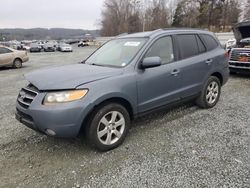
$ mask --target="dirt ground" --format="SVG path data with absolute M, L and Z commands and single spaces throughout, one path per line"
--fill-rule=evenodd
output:
M 16 99 L 19 89 L 27 84 L 22 74 L 47 66 L 55 66 L 79 62 L 91 53 L 94 49 L 90 47 L 84 48 L 75 47 L 73 53 L 46 53 L 30 54 L 30 61 L 24 65 L 23 69 L 17 70 L 9 68 L 0 68 L 0 187 L 78 187 L 189 187 L 250 187 L 250 76 L 242 75 L 231 76 L 229 82 L 223 87 L 221 99 L 215 108 L 207 110 L 202 110 L 190 103 L 162 112 L 152 114 L 134 121 L 130 132 L 123 145 L 112 151 L 105 153 L 100 153 L 89 147 L 80 139 L 58 139 L 39 134 L 16 121 L 14 116 Z

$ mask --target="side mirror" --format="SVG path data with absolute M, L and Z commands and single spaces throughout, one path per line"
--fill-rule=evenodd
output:
M 151 68 L 159 66 L 163 63 L 162 62 L 161 58 L 156 56 L 157 57 L 150 57 L 144 58 L 141 64 L 141 68 L 145 69 L 147 68 Z

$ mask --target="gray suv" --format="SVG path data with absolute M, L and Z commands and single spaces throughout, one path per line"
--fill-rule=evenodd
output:
M 119 146 L 124 140 L 133 119 L 159 109 L 188 100 L 195 100 L 198 106 L 202 108 L 212 108 L 217 104 L 221 91 L 221 86 L 227 82 L 229 74 L 228 57 L 224 50 L 212 33 L 207 31 L 186 29 L 161 29 L 156 31 L 132 34 L 116 38 L 106 43 L 81 63 L 77 64 L 39 70 L 25 75 L 30 84 L 21 89 L 17 99 L 16 108 L 16 117 L 20 122 L 33 129 L 48 135 L 58 137 L 77 137 L 80 133 L 84 133 L 88 142 L 99 150 L 106 151 Z

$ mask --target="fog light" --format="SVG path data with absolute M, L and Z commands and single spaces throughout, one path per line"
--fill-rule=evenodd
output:
M 54 136 L 57 134 L 52 130 L 50 129 L 46 129 L 46 131 L 45 131 L 47 135 Z

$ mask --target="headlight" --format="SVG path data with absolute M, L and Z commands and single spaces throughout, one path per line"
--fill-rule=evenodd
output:
M 44 99 L 43 104 L 46 105 L 54 105 L 56 104 L 69 102 L 81 99 L 82 98 L 87 94 L 88 90 L 86 89 L 82 90 L 74 90 L 58 92 L 52 92 L 47 94 Z

